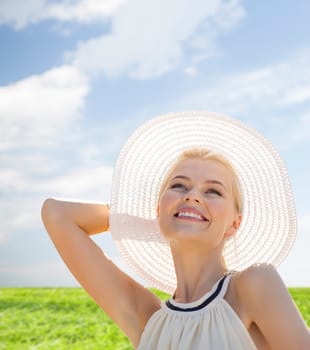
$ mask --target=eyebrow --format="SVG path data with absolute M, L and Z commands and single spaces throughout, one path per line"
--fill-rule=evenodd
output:
M 204 181 L 204 183 L 208 183 L 217 184 L 221 186 L 225 189 L 226 189 L 226 186 L 221 182 L 217 180 L 213 180 L 212 179 Z M 192 180 L 188 177 L 183 175 L 178 175 L 171 179 L 171 181 L 172 181 L 176 179 L 183 179 L 191 181 L 189 180 Z

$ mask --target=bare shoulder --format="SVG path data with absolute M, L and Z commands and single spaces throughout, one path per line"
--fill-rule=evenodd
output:
M 269 294 L 269 290 L 280 289 L 286 289 L 286 288 L 281 278 L 273 265 L 267 264 L 255 264 L 242 271 L 234 272 L 231 283 L 231 289 L 232 297 L 239 306 L 239 307 L 245 314 L 249 314 L 253 303 L 261 302 L 264 297 Z
M 235 292 L 241 305 L 243 310 L 246 315 L 249 322 L 256 322 L 256 319 L 262 315 L 266 315 L 274 310 L 275 312 L 277 308 L 281 308 L 284 310 L 293 306 L 296 308 L 287 288 L 277 270 L 272 264 L 255 264 L 240 272 L 236 273 L 234 286 Z
M 231 281 L 227 296 L 228 301 L 235 310 L 248 329 L 253 321 L 252 310 L 255 303 L 260 303 L 264 295 L 268 293 L 269 288 L 273 288 L 273 286 L 277 280 L 283 285 L 283 283 L 276 269 L 271 264 L 255 264 L 242 271 L 237 271 L 233 272 Z
M 266 264 L 258 264 L 252 266 L 241 272 L 236 273 L 234 277 L 234 292 L 241 306 L 240 307 L 243 313 L 243 317 L 247 320 L 248 325 L 255 325 L 263 336 L 271 349 L 288 349 L 297 348 L 301 350 L 310 348 L 310 335 L 309 330 L 288 291 L 288 290 L 278 272 L 272 265 Z
M 252 295 L 260 294 L 261 292 L 266 291 L 274 287 L 279 288 L 286 288 L 279 274 L 273 265 L 264 263 L 265 264 L 255 264 L 242 271 L 236 273 L 235 276 L 236 283 L 236 287 L 241 294 L 245 293 L 249 293 Z

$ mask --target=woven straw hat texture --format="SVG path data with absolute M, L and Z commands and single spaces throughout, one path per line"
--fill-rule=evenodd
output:
M 163 115 L 152 119 L 141 126 L 134 132 L 122 149 L 115 167 L 112 186 L 110 217 L 110 230 L 118 248 L 128 265 L 150 286 L 172 294 L 176 286 L 176 278 L 169 244 L 161 235 L 157 221 L 157 210 L 158 196 L 164 177 L 182 151 L 198 147 L 214 151 L 222 155 L 230 161 L 239 178 L 244 205 L 242 223 L 235 237 L 227 241 L 223 253 L 227 266 L 231 270 L 241 270 L 255 263 L 270 263 L 278 266 L 286 257 L 294 242 L 296 234 L 296 217 L 293 196 L 287 172 L 283 162 L 271 143 L 255 130 L 236 120 L 226 116 L 208 112 L 182 112 Z

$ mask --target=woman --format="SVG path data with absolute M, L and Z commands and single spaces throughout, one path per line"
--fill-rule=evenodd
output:
M 310 348 L 310 333 L 274 267 L 283 261 L 292 246 L 296 232 L 295 210 L 288 178 L 283 163 L 269 142 L 255 131 L 235 120 L 207 112 L 169 114 L 153 119 L 139 128 L 128 141 L 122 150 L 115 168 L 110 205 L 78 203 L 49 199 L 45 201 L 42 210 L 44 224 L 60 254 L 76 278 L 99 305 L 119 326 L 138 350 L 199 349 L 294 349 L 305 350 Z M 174 295 L 164 304 L 150 291 L 116 267 L 88 236 L 109 230 L 109 226 L 115 241 L 128 264 L 150 285 Z

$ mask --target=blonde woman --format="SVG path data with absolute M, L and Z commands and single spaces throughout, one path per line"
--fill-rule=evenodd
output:
M 42 209 L 43 222 L 62 258 L 78 281 L 100 306 L 118 324 L 137 350 L 203 350 L 245 350 L 256 349 L 303 350 L 310 349 L 310 333 L 276 270 L 291 249 L 296 235 L 296 220 L 293 197 L 286 170 L 281 159 L 271 144 L 254 130 L 231 118 L 207 112 L 187 112 L 170 114 L 154 118 L 140 127 L 131 137 L 121 151 L 115 168 L 111 196 L 111 205 L 72 202 L 50 199 L 46 200 Z M 126 262 L 145 282 L 147 287 L 151 286 L 171 294 L 171 298 L 164 303 L 148 289 L 118 268 L 91 239 L 89 235 L 110 231 Z

